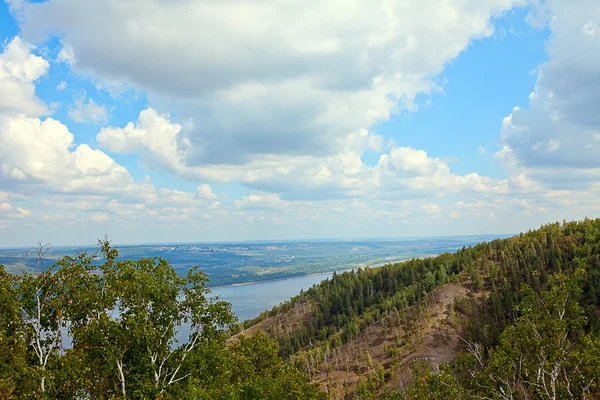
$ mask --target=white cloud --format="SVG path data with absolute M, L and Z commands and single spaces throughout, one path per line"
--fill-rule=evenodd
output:
M 509 167 L 524 169 L 537 178 L 557 186 L 572 185 L 574 181 L 588 182 L 600 179 L 600 144 L 594 138 L 600 128 L 600 96 L 600 40 L 597 29 L 600 19 L 600 3 L 592 0 L 569 2 L 551 0 L 542 4 L 543 10 L 539 15 L 546 16 L 552 33 L 548 46 L 549 60 L 539 67 L 537 81 L 534 92 L 530 96 L 530 105 L 526 108 L 518 107 L 504 120 L 501 134 L 502 150 L 494 155 Z
M 60 51 L 57 56 L 57 61 L 60 62 L 65 63 L 69 65 L 74 65 L 76 60 L 75 57 L 74 52 L 72 47 L 67 45 L 63 47 Z
M 99 105 L 91 98 L 87 98 L 87 103 L 85 93 L 74 100 L 74 105 L 69 107 L 68 115 L 73 121 L 83 123 L 88 123 L 90 122 L 98 124 L 106 122 L 108 116 L 108 112 L 105 106 Z
M 116 93 L 126 87 L 148 92 L 151 106 L 127 124 L 99 129 L 97 143 L 109 152 L 137 154 L 149 170 L 168 170 L 172 176 L 194 182 L 192 191 L 158 188 L 148 179 L 137 181 L 107 153 L 77 140 L 62 121 L 42 117 L 49 110 L 35 95 L 35 82 L 45 75 L 49 64 L 22 39 L 14 39 L 0 57 L 0 95 L 0 118 L 0 225 L 7 226 L 27 215 L 48 223 L 38 229 L 77 223 L 77 233 L 93 224 L 91 240 L 75 235 L 75 240 L 92 242 L 100 230 L 113 233 L 116 241 L 157 241 L 156 232 L 165 232 L 169 240 L 193 240 L 304 236 L 392 236 L 403 233 L 401 225 L 411 226 L 411 236 L 443 232 L 451 219 L 462 219 L 447 232 L 467 233 L 521 230 L 552 219 L 573 218 L 599 211 L 600 187 L 551 188 L 544 177 L 556 175 L 556 161 L 576 171 L 576 180 L 594 181 L 598 175 L 588 151 L 596 153 L 600 129 L 591 110 L 594 88 L 581 86 L 575 72 L 596 82 L 593 51 L 571 65 L 561 46 L 561 23 L 551 23 L 550 62 L 540 67 L 540 76 L 528 108 L 517 108 L 503 121 L 501 151 L 494 156 L 509 165 L 509 179 L 493 178 L 476 173 L 458 174 L 444 155 L 386 141 L 369 128 L 403 109 L 416 110 L 415 95 L 438 90 L 436 75 L 475 39 L 493 34 L 489 19 L 515 4 L 510 0 L 450 2 L 365 1 L 337 2 L 253 2 L 241 0 L 216 3 L 208 10 L 203 2 L 132 2 L 50 0 L 40 4 L 24 4 L 19 13 L 24 34 L 37 43 L 49 31 L 60 33 L 64 47 L 58 58 L 97 84 Z M 591 13 L 584 19 L 577 17 L 570 35 L 578 39 L 574 46 L 594 51 L 597 41 L 595 16 Z M 106 120 L 107 109 L 84 96 L 69 109 L 72 120 L 99 122 Z M 209 183 L 224 182 L 245 185 L 243 198 L 221 200 Z M 567 65 L 575 96 L 571 97 L 556 77 L 561 65 Z M 567 155 L 581 143 L 583 152 L 576 166 Z M 102 37 L 97 36 L 99 20 L 114 27 Z M 365 161 L 373 151 L 380 155 L 379 162 Z M 567 134 L 573 126 L 572 131 L 581 135 L 572 141 Z M 10 83 L 16 89 L 2 92 Z
M 30 52 L 36 48 L 34 46 L 18 37 L 14 37 L 8 44 L 4 46 L 3 51 L 0 55 L 0 112 L 4 111 L 13 112 L 23 112 L 34 116 L 45 115 L 49 113 L 47 106 L 35 95 L 35 87 L 34 82 L 47 73 L 49 67 L 49 63 L 41 57 L 35 55 Z
M 513 193 L 519 194 L 532 193 L 541 193 L 547 191 L 540 182 L 532 179 L 524 173 L 519 173 L 521 174 L 514 175 L 509 178 L 508 182 L 510 190 Z
M 43 120 L 22 115 L 0 115 L 0 181 L 7 185 L 25 185 L 33 188 L 37 185 L 47 185 L 56 191 L 88 191 L 119 190 L 118 187 L 133 181 L 125 169 L 100 150 L 95 150 L 85 143 L 74 148 L 74 138 L 65 125 L 51 118 Z
M 108 214 L 104 213 L 96 213 L 91 215 L 90 220 L 93 222 L 104 222 L 109 220 L 110 218 Z
M 15 219 L 19 219 L 24 218 L 31 217 L 32 214 L 30 210 L 19 207 L 20 206 L 14 207 L 11 203 L 7 202 L 3 202 L 0 196 L 0 219 L 4 218 Z
M 20 208 L 22 207 L 17 207 L 17 212 L 23 217 L 27 217 L 31 216 L 31 211 L 26 209 Z
M 409 147 L 398 147 L 390 150 L 389 154 L 382 156 L 379 162 L 381 165 L 385 164 L 391 170 L 404 175 L 414 176 L 423 175 L 431 175 L 435 172 L 441 170 L 447 170 L 447 166 L 444 162 L 437 158 L 430 158 L 425 151 L 416 149 Z
M 67 82 L 66 81 L 62 81 L 57 85 L 56 90 L 60 91 L 64 90 L 67 86 Z
M 495 180 L 473 173 L 462 176 L 453 174 L 446 162 L 429 156 L 425 151 L 391 144 L 388 153 L 382 154 L 376 166 L 366 166 L 360 157 L 367 149 L 382 150 L 382 137 L 365 131 L 350 135 L 340 145 L 343 151 L 335 155 L 317 156 L 266 155 L 243 164 L 231 165 L 226 163 L 203 166 L 191 166 L 186 163 L 190 144 L 186 143 L 185 130 L 182 125 L 172 122 L 169 115 L 160 115 L 152 108 L 141 111 L 137 123 L 130 122 L 123 128 L 103 128 L 96 138 L 99 144 L 116 153 L 136 153 L 141 155 L 147 164 L 160 166 L 191 181 L 228 182 L 240 182 L 254 190 L 279 193 L 285 199 L 311 199 L 385 196 L 410 197 L 429 195 L 435 191 L 442 193 L 462 191 L 488 193 L 504 193 L 507 189 L 507 181 Z
M 549 140 L 547 144 L 547 151 L 549 152 L 553 152 L 557 151 L 560 147 L 560 142 L 557 140 Z
M 585 23 L 582 28 L 582 33 L 586 36 L 594 38 L 600 36 L 600 28 L 598 23 L 596 22 L 590 21 L 586 23 Z
M 483 156 L 484 155 L 486 154 L 486 150 L 485 147 L 484 147 L 480 145 L 477 150 L 479 155 Z
M 197 196 L 203 199 L 209 200 L 217 198 L 217 195 L 213 193 L 212 188 L 207 184 L 203 184 L 197 187 Z
M 523 0 L 500 0 L 455 2 L 387 0 L 318 1 L 264 2 L 241 0 L 213 3 L 156 1 L 151 8 L 142 0 L 124 2 L 115 0 L 71 2 L 63 0 L 51 0 L 43 3 L 24 3 L 12 6 L 20 19 L 23 35 L 34 40 L 42 40 L 48 32 L 59 32 L 64 48 L 59 59 L 74 63 L 77 71 L 94 74 L 101 81 L 122 81 L 147 92 L 160 116 L 168 105 L 181 121 L 192 120 L 194 129 L 185 129 L 175 151 L 186 153 L 185 166 L 236 165 L 258 162 L 258 158 L 277 156 L 332 156 L 341 152 L 348 136 L 367 129 L 402 109 L 415 109 L 415 95 L 438 89 L 434 78 L 474 40 L 493 35 L 491 19 Z
M 146 163 L 166 168 L 176 173 L 185 168 L 182 159 L 185 155 L 185 139 L 180 136 L 182 125 L 171 123 L 169 115 L 160 115 L 155 109 L 149 108 L 140 112 L 137 123 L 130 122 L 123 128 L 103 128 L 96 138 L 99 143 L 113 152 L 122 153 L 129 153 L 133 152 L 141 154 L 146 159 Z
M 434 203 L 430 203 L 423 205 L 422 208 L 426 214 L 431 215 L 436 215 L 440 213 L 440 209 L 438 205 Z
M 17 188 L 22 192 L 34 192 L 37 187 L 59 191 L 102 190 L 118 182 L 122 184 L 131 182 L 131 178 L 126 170 L 101 151 L 92 149 L 86 144 L 74 146 L 74 138 L 65 125 L 52 118 L 40 119 L 39 114 L 46 112 L 46 107 L 34 95 L 35 87 L 34 82 L 47 72 L 49 63 L 42 58 L 31 53 L 34 47 L 19 38 L 15 38 L 4 48 L 4 52 L 0 55 L 0 184 L 5 188 Z M 11 87 L 15 90 L 8 95 L 2 95 L 2 90 L 7 87 Z M 30 212 L 22 207 L 16 211 L 23 216 L 28 216 Z

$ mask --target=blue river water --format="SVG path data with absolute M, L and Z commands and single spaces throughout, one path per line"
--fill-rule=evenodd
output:
M 226 286 L 211 288 L 211 296 L 218 296 L 219 300 L 223 300 L 232 304 L 232 309 L 238 318 L 240 322 L 249 319 L 257 317 L 262 312 L 298 294 L 301 290 L 305 290 L 322 281 L 332 276 L 332 272 L 312 275 L 296 277 L 273 281 L 269 281 L 249 284 Z M 186 342 L 189 336 L 189 326 L 185 325 L 177 327 L 176 339 L 180 343 Z M 72 342 L 66 328 L 62 330 L 63 332 L 63 344 L 64 348 L 72 348 Z
M 322 281 L 332 276 L 332 273 L 325 273 L 312 275 L 289 278 L 280 280 L 254 283 L 250 284 L 216 287 L 211 289 L 213 295 L 232 304 L 233 311 L 241 321 L 257 317 L 262 312 L 298 294 L 302 289 L 305 290 Z
M 270 310 L 274 306 L 297 295 L 302 290 L 306 290 L 316 284 L 332 276 L 333 272 L 306 276 L 302 276 L 272 281 L 260 282 L 247 284 L 215 287 L 211 289 L 211 296 L 217 296 L 219 300 L 227 301 L 232 305 L 232 309 L 240 322 L 257 317 L 261 313 L 266 310 Z M 189 324 L 177 327 L 176 340 L 180 343 L 187 342 L 190 332 Z

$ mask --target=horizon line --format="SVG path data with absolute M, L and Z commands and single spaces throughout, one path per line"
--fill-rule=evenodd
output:
M 119 247 L 150 246 L 157 246 L 162 245 L 166 246 L 179 245 L 191 245 L 198 244 L 203 245 L 218 244 L 273 243 L 292 243 L 315 242 L 337 242 L 360 241 L 366 242 L 383 241 L 392 241 L 433 239 L 452 238 L 483 237 L 487 237 L 496 236 L 497 238 L 514 236 L 519 233 L 480 233 L 476 234 L 454 235 L 409 236 L 387 237 L 355 237 L 309 238 L 287 239 L 258 239 L 236 240 L 230 240 L 175 242 L 152 242 L 130 243 L 119 243 L 111 242 L 111 245 Z M 49 242 L 41 242 L 49 245 L 53 248 L 95 248 L 99 244 L 76 244 L 54 245 Z M 30 245 L 0 246 L 0 250 L 35 248 L 36 243 Z

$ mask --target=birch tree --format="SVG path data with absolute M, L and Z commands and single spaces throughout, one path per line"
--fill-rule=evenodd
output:
M 96 369 L 89 372 L 90 392 L 96 390 L 126 398 L 136 393 L 151 397 L 170 390 L 173 386 L 184 383 L 193 373 L 186 361 L 190 353 L 209 340 L 220 335 L 236 321 L 229 304 L 210 298 L 206 275 L 197 268 L 191 268 L 185 276 L 180 276 L 167 261 L 159 258 L 143 258 L 139 260 L 119 260 L 117 251 L 105 241 L 100 243 L 104 262 L 98 266 L 72 259 L 63 261 L 63 276 L 69 276 L 70 287 L 77 287 L 69 301 L 71 331 L 74 341 L 74 350 L 80 352 L 88 365 L 97 365 Z M 189 337 L 177 340 L 177 334 L 180 329 L 189 329 Z
M 58 277 L 51 268 L 44 270 L 42 263 L 50 247 L 46 244 L 40 243 L 29 251 L 34 254 L 39 272 L 35 274 L 26 273 L 15 277 L 14 287 L 19 303 L 19 310 L 21 318 L 22 328 L 21 333 L 33 354 L 33 370 L 39 393 L 47 395 L 47 382 L 51 375 L 48 370 L 50 364 L 58 359 L 63 349 L 63 331 L 66 327 L 66 321 L 63 310 L 63 291 Z
M 177 399 L 181 398 L 216 399 L 246 399 L 249 392 L 271 399 L 319 398 L 319 392 L 300 371 L 284 364 L 278 356 L 277 343 L 263 335 L 228 346 L 226 338 L 236 321 L 230 304 L 211 297 L 207 277 L 198 267 L 191 268 L 183 277 L 166 261 L 160 258 L 120 259 L 118 251 L 106 240 L 100 242 L 99 257 L 85 253 L 64 257 L 47 269 L 35 274 L 12 275 L 0 268 L 0 399 Z M 62 342 L 68 336 L 70 343 Z
M 551 277 L 548 289 L 537 294 L 530 287 L 524 286 L 526 296 L 519 308 L 521 315 L 514 325 L 510 326 L 502 333 L 500 346 L 490 351 L 488 359 L 484 359 L 481 347 L 472 345 L 468 348 L 476 361 L 475 366 L 471 371 L 472 382 L 482 393 L 480 398 L 509 400 L 514 399 L 587 399 L 596 398 L 600 376 L 600 342 L 598 338 L 585 333 L 583 329 L 586 321 L 582 308 L 575 299 L 580 290 L 576 278 L 568 278 L 561 273 Z

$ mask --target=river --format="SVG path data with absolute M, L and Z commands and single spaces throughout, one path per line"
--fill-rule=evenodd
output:
M 332 276 L 333 272 L 322 273 L 295 277 L 278 280 L 236 285 L 222 286 L 211 288 L 212 295 L 217 296 L 222 300 L 229 302 L 232 306 L 233 311 L 237 316 L 240 322 L 257 317 L 263 311 L 272 309 L 276 305 L 297 295 L 302 289 L 306 290 L 316 284 Z M 370 266 L 373 267 L 378 267 L 387 263 L 383 263 Z M 420 258 L 433 256 L 431 255 L 424 255 Z M 337 273 L 341 273 L 345 271 L 337 271 Z
M 211 288 L 212 294 L 219 297 L 219 299 L 231 303 L 233 311 L 241 321 L 257 317 L 262 312 L 296 295 L 303 289 L 305 290 L 322 281 L 332 276 L 332 272 L 326 273 L 296 277 L 279 280 Z
M 314 285 L 332 276 L 332 272 L 289 278 L 278 280 L 236 285 L 226 286 L 220 286 L 211 288 L 212 296 L 218 296 L 219 300 L 227 301 L 232 305 L 232 309 L 238 318 L 240 322 L 257 317 L 263 311 L 272 309 L 276 305 L 297 295 L 302 289 L 306 290 Z M 177 327 L 176 340 L 180 343 L 187 342 L 189 335 L 189 324 Z

